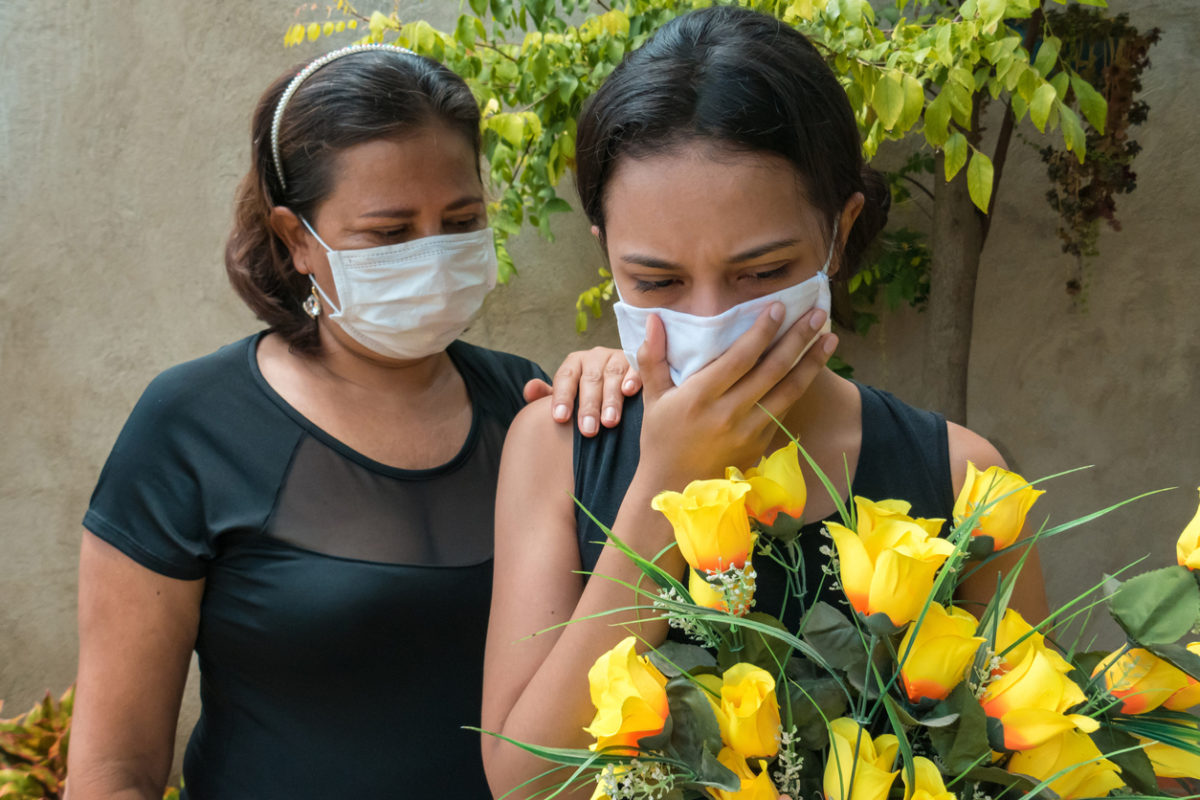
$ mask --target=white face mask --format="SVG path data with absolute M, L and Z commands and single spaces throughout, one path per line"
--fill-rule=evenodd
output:
M 464 332 L 481 309 L 485 296 L 496 284 L 497 264 L 491 228 L 468 233 L 431 236 L 389 246 L 340 251 L 330 248 L 304 218 L 300 219 L 325 250 L 341 308 L 337 307 L 310 276 L 324 303 L 333 311 L 328 315 L 353 339 L 376 354 L 398 359 L 415 359 L 438 353 Z
M 829 313 L 831 304 L 828 271 L 833 255 L 833 243 L 824 264 L 816 275 L 800 283 L 734 306 L 715 316 L 698 316 L 665 308 L 643 308 L 630 305 L 621 300 L 614 304 L 622 347 L 631 365 L 637 365 L 636 354 L 644 340 L 647 318 L 653 314 L 661 319 L 666 333 L 667 359 L 672 380 L 678 385 L 729 349 L 737 338 L 749 330 L 765 308 L 776 300 L 784 305 L 784 317 L 772 341 L 778 341 L 798 319 L 813 308 L 819 308 Z M 827 319 L 820 333 L 829 333 L 831 322 Z M 835 221 L 833 242 L 837 242 L 837 226 Z M 801 355 L 817 340 L 815 335 Z

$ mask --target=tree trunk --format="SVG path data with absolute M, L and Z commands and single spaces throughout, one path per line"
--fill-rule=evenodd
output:
M 971 202 L 966 181 L 967 169 L 961 169 L 952 182 L 945 182 L 943 156 L 939 153 L 937 157 L 932 228 L 931 287 L 927 313 L 927 331 L 923 381 L 932 407 L 953 421 L 965 425 L 967 420 L 967 387 L 976 282 L 983 240 L 982 216 Z

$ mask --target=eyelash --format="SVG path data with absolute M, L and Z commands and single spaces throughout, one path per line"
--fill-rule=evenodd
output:
M 667 288 L 676 283 L 677 279 L 671 278 L 658 281 L 648 281 L 635 278 L 634 283 L 635 290 L 642 293 L 647 293 Z M 773 269 L 746 275 L 749 279 L 757 281 L 769 281 L 784 276 L 789 266 L 785 264 Z
M 480 223 L 480 216 L 474 216 L 465 219 L 446 221 L 445 226 L 451 229 L 465 230 L 477 227 Z M 406 227 L 392 229 L 378 232 L 378 235 L 383 238 L 396 238 L 411 233 L 411 227 L 405 226 Z

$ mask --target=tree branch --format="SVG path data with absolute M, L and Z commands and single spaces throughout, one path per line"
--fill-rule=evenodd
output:
M 987 213 L 982 221 L 981 246 L 986 244 L 1001 178 L 1006 161 L 1015 125 L 1015 119 L 1010 99 L 1006 103 L 1006 110 L 999 132 L 992 158 L 993 166 L 993 187 Z M 1022 45 L 1032 58 L 1032 46 L 1042 25 L 1043 13 L 1040 6 L 1029 18 Z

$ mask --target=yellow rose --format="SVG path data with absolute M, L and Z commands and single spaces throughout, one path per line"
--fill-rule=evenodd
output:
M 806 485 L 800 468 L 798 447 L 795 442 L 789 442 L 786 446 L 761 459 L 757 466 L 748 470 L 744 475 L 735 467 L 726 468 L 726 479 L 744 481 L 751 486 L 746 501 L 746 505 L 749 516 L 766 526 L 774 525 L 778 514 L 783 513 L 796 519 L 802 518 L 806 503 Z
M 1200 508 L 1198 508 L 1197 513 L 1183 531 L 1177 541 L 1176 548 L 1178 563 L 1192 570 L 1200 570 Z
M 1089 732 L 1096 730 L 1099 724 L 1089 717 L 1065 713 L 1071 708 L 1087 700 L 1085 694 L 1062 670 L 1062 658 L 1041 644 L 1021 648 L 1024 655 L 1016 664 L 1006 660 L 1001 668 L 1002 673 L 986 685 L 980 702 L 986 714 L 1002 724 L 1005 749 L 1019 751 L 1036 747 L 1065 732 L 1076 728 Z
M 889 733 L 874 739 L 852 719 L 844 717 L 829 722 L 830 748 L 823 779 L 824 797 L 828 800 L 886 800 L 899 770 L 891 771 L 899 746 L 897 738 Z
M 1110 694 L 1121 700 L 1120 711 L 1126 714 L 1139 714 L 1156 709 L 1178 693 L 1189 688 L 1188 676 L 1177 668 L 1146 650 L 1139 648 L 1134 648 L 1122 653 L 1113 653 L 1099 664 L 1093 672 L 1093 676 L 1103 673 L 1104 682 Z
M 974 634 L 979 623 L 968 611 L 953 607 L 948 610 L 936 603 L 931 603 L 919 626 L 910 626 L 901 644 L 899 652 L 905 659 L 901 671 L 901 679 L 909 699 L 916 704 L 923 699 L 943 700 L 964 678 L 979 648 L 987 640 Z
M 1124 786 L 1117 765 L 1103 758 L 1100 751 L 1088 736 L 1075 730 L 1068 730 L 1054 737 L 1037 747 L 1014 754 L 1007 767 L 1009 772 L 1030 776 L 1040 782 L 1069 767 L 1075 767 L 1049 783 L 1048 787 L 1062 800 L 1105 797 L 1111 790 Z
M 637 654 L 634 649 L 635 638 L 630 636 L 599 657 L 588 672 L 590 693 L 596 712 L 591 724 L 584 729 L 596 739 L 591 749 L 598 750 L 614 746 L 633 748 L 640 739 L 661 732 L 669 712 L 665 687 L 667 680 L 645 657 Z
M 1026 622 L 1020 614 L 1012 609 L 1007 609 L 997 628 L 995 646 L 996 652 L 1002 654 L 1001 658 L 1006 669 L 1011 668 L 1025 659 L 1031 650 L 1038 649 L 1054 665 L 1055 669 L 1064 675 L 1072 671 L 1073 666 L 1056 651 L 1045 644 L 1045 637 Z
M 718 800 L 778 800 L 779 794 L 768 775 L 766 761 L 758 760 L 759 771 L 757 776 L 747 763 L 746 758 L 727 746 L 718 754 L 718 761 L 736 774 L 741 781 L 739 791 L 730 792 L 715 788 L 710 789 Z
M 855 497 L 858 514 L 858 533 L 834 522 L 826 525 L 834 540 L 840 565 L 840 576 L 843 590 L 854 609 L 866 616 L 884 612 L 895 626 L 902 626 L 918 616 L 931 591 L 936 573 L 955 547 L 937 535 L 943 521 L 934 519 L 914 519 L 907 516 L 908 504 L 896 501 L 877 503 Z
M 676 540 L 684 558 L 693 569 L 705 571 L 722 571 L 731 566 L 742 567 L 749 556 L 754 541 L 746 511 L 746 496 L 750 489 L 749 483 L 719 480 L 692 481 L 682 493 L 670 492 L 661 493 L 652 500 L 652 507 L 664 514 L 673 526 Z
M 1164 708 L 1177 711 L 1186 711 L 1200 704 L 1200 682 L 1185 673 L 1186 684 L 1167 699 L 1163 704 Z M 1200 641 L 1187 644 L 1187 650 L 1200 657 Z
M 723 674 L 720 692 L 720 711 L 718 721 L 721 727 L 722 738 L 726 744 L 744 758 L 757 757 L 773 757 L 778 752 L 781 723 L 774 678 L 763 669 L 748 663 L 737 663 Z
M 946 789 L 941 773 L 933 762 L 926 758 L 918 756 L 914 758 L 914 770 L 915 786 L 909 786 L 907 773 L 902 773 L 902 779 L 906 788 L 905 795 L 906 800 L 956 800 L 956 795 Z
M 1043 491 L 1034 489 L 1019 475 L 996 466 L 989 467 L 981 472 L 969 461 L 966 479 L 956 501 L 953 514 L 956 522 L 960 522 L 982 505 L 990 506 L 977 520 L 977 526 L 970 532 L 973 537 L 987 536 L 993 540 L 993 550 L 1000 550 L 1008 547 L 1016 541 L 1024 525 L 1028 511 Z

